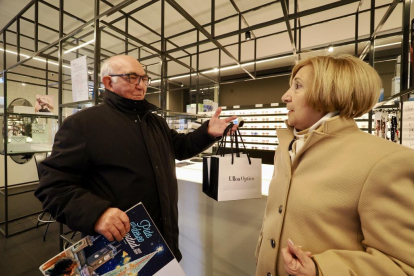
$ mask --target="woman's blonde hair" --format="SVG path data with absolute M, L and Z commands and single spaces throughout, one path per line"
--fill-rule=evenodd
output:
M 339 111 L 341 116 L 352 118 L 361 116 L 371 110 L 378 100 L 382 86 L 381 80 L 377 72 L 369 65 L 360 59 L 350 55 L 341 55 L 337 56 L 318 56 L 309 58 L 300 62 L 293 68 L 290 83 L 291 83 L 299 70 L 303 67 L 309 65 L 313 68 L 313 73 L 306 97 L 308 105 L 317 111 L 330 112 Z

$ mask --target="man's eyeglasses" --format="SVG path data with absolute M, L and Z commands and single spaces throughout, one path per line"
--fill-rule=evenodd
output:
M 152 79 L 147 76 L 142 76 L 132 73 L 127 73 L 125 74 L 118 74 L 108 75 L 111 77 L 126 77 L 126 78 L 130 84 L 139 84 L 141 81 L 141 79 L 146 86 L 150 85 Z

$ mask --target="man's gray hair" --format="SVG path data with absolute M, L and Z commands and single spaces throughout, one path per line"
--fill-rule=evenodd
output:
M 108 76 L 112 74 L 114 74 L 111 62 L 109 57 L 109 59 L 105 60 L 102 64 L 100 74 L 102 84 L 103 82 L 103 77 Z M 112 81 L 115 82 L 116 82 L 116 78 Z

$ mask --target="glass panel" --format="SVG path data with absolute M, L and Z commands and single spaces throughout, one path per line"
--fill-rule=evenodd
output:
M 381 39 L 376 39 L 375 42 L 374 67 L 380 76 L 383 84 L 384 92 L 383 99 L 387 98 L 400 92 L 400 83 L 401 49 L 401 36 L 395 36 Z
M 57 90 L 49 88 L 48 84 L 45 60 L 39 59 L 33 60 L 31 65 L 23 64 L 13 68 L 7 74 L 7 103 L 4 104 L 7 109 L 8 115 L 6 118 L 2 117 L 1 122 L 3 124 L 3 120 L 7 120 L 7 131 L 8 135 L 7 144 L 7 153 L 10 154 L 40 152 L 51 151 L 53 140 L 58 127 L 57 120 L 58 109 L 57 106 Z M 2 152 L 4 149 L 4 132 L 1 132 L 1 138 L 2 142 L 0 146 Z

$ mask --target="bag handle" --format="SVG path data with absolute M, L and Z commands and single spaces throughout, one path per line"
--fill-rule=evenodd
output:
M 234 124 L 232 123 L 230 123 L 226 128 L 223 133 L 222 139 L 219 142 L 218 149 L 217 147 L 216 155 L 224 156 L 225 154 L 225 148 L 227 140 L 227 135 L 232 128 Z
M 238 140 L 237 130 L 233 133 L 235 140 L 235 145 L 236 153 L 236 157 L 240 157 L 240 152 Z
M 237 128 L 235 133 L 236 139 L 237 141 L 237 134 L 238 132 L 238 137 L 240 137 L 240 141 L 241 141 L 243 146 L 246 151 L 246 153 L 249 163 L 249 165 L 251 165 L 251 161 L 249 153 L 248 153 L 244 142 L 242 138 L 242 136 L 239 130 L 239 128 Z M 238 144 L 236 141 L 237 146 L 238 148 Z
M 248 152 L 239 129 L 237 128 L 235 132 L 230 135 L 229 134 L 230 138 L 231 147 L 230 149 L 232 157 L 232 161 L 231 164 L 235 163 L 234 162 L 233 141 L 235 144 L 235 149 L 236 157 L 240 157 L 240 151 L 238 137 L 240 137 L 240 141 L 241 141 L 243 146 L 246 151 L 246 154 L 248 159 L 249 165 L 251 165 L 251 161 L 250 156 Z M 222 138 L 219 142 L 219 144 L 218 148 L 215 155 L 219 155 L 223 157 L 225 156 L 225 148 L 227 140 L 227 135 L 234 125 L 233 123 L 230 123 L 226 128 L 223 133 L 223 137 Z

